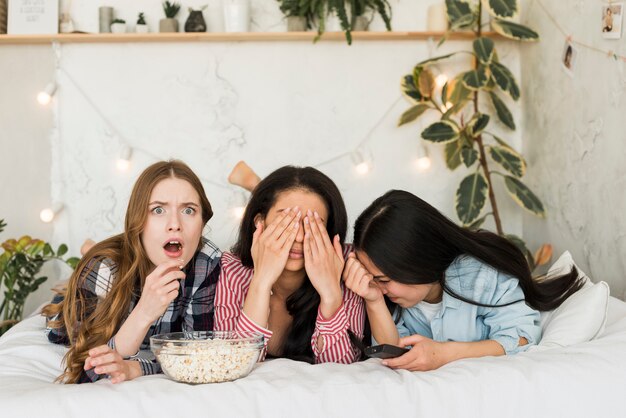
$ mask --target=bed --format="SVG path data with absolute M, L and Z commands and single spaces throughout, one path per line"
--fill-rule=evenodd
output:
M 353 417 L 415 416 L 426 417 L 625 417 L 626 411 L 626 303 L 609 297 L 606 325 L 597 339 L 565 347 L 550 348 L 511 356 L 461 360 L 430 372 L 395 371 L 382 366 L 376 358 L 352 365 L 327 364 L 313 365 L 282 359 L 259 363 L 250 375 L 238 381 L 218 384 L 190 385 L 173 382 L 162 375 L 148 376 L 116 386 L 105 380 L 94 384 L 70 385 L 54 384 L 65 348 L 48 342 L 44 333 L 44 318 L 38 315 L 22 321 L 0 339 L 0 417 L 132 416 L 169 417 L 249 417 L 258 416 L 289 417 L 330 416 Z

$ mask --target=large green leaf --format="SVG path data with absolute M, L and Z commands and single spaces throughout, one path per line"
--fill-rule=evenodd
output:
M 450 102 L 454 105 L 458 104 L 465 101 L 470 100 L 472 95 L 472 91 L 466 87 L 462 80 L 462 75 L 449 82 L 448 93 L 449 93 L 446 102 Z
M 435 87 L 435 81 L 433 73 L 428 68 L 424 68 L 419 74 L 418 85 L 419 90 L 421 95 L 426 98 L 430 98 L 431 97 Z
M 493 62 L 490 66 L 491 72 L 496 82 L 500 88 L 504 91 L 508 92 L 511 97 L 515 100 L 518 100 L 520 95 L 520 91 L 516 81 L 513 75 L 509 69 L 503 65 L 497 62 Z
M 444 143 L 458 139 L 459 135 L 459 129 L 457 125 L 451 121 L 447 120 L 436 122 L 431 125 L 424 130 L 421 135 L 423 139 L 438 143 Z
M 494 50 L 494 43 L 491 39 L 484 37 L 480 37 L 473 42 L 473 49 L 476 55 L 480 61 L 484 64 L 489 64 L 492 59 Z
M 460 28 L 469 25 L 471 25 L 474 19 L 474 15 L 471 7 L 469 3 L 465 1 L 459 0 L 446 0 L 446 6 L 448 18 L 451 28 L 454 29 Z
M 445 59 L 446 59 L 459 53 L 461 52 L 456 52 L 445 55 L 431 58 L 420 62 L 415 66 L 419 67 L 422 67 L 428 64 Z
M 517 0 L 482 0 L 491 15 L 496 17 L 503 18 L 510 18 L 516 16 L 519 10 Z
M 516 152 L 504 147 L 496 146 L 494 147 L 490 147 L 490 153 L 493 160 L 499 164 L 506 170 L 517 177 L 523 177 L 526 171 L 526 164 L 523 158 Z
M 477 161 L 478 157 L 478 151 L 476 150 L 472 147 L 462 147 L 461 155 L 463 163 L 464 163 L 466 167 L 470 167 Z
M 475 138 L 481 134 L 487 126 L 490 120 L 490 116 L 489 115 L 478 112 L 472 118 L 467 125 L 467 133 L 471 138 Z
M 485 215 L 472 222 L 471 224 L 467 225 L 467 228 L 471 230 L 476 230 L 480 228 L 490 214 L 491 213 L 489 213 Z
M 455 31 L 459 29 L 465 29 L 470 28 L 475 24 L 476 20 L 476 15 L 474 14 L 469 14 L 463 16 L 451 23 L 450 27 L 450 31 Z
M 462 142 L 459 138 L 458 140 L 449 142 L 445 145 L 445 156 L 446 164 L 449 169 L 453 171 L 457 168 L 462 164 L 461 155 L 462 146 Z
M 428 105 L 424 104 L 418 104 L 405 111 L 402 115 L 398 123 L 398 126 L 401 126 L 407 123 L 414 121 L 416 119 L 427 110 L 432 108 Z
M 545 209 L 542 203 L 536 195 L 526 186 L 522 182 L 516 178 L 511 176 L 505 176 L 505 185 L 510 195 L 521 207 L 540 217 L 544 218 L 546 215 Z
M 402 81 L 401 87 L 404 94 L 409 98 L 414 101 L 419 102 L 423 100 L 423 98 L 420 93 L 414 80 L 413 75 L 405 75 Z
M 502 123 L 513 130 L 517 129 L 512 114 L 504 102 L 498 97 L 496 93 L 490 91 L 490 96 L 495 109 L 497 113 L 498 117 Z
M 473 90 L 477 90 L 483 87 L 487 84 L 488 79 L 485 67 L 481 66 L 477 69 L 468 71 L 463 74 L 463 82 L 468 89 Z
M 513 22 L 496 18 L 492 20 L 491 24 L 493 29 L 498 33 L 505 37 L 512 39 L 526 41 L 535 41 L 539 39 L 539 35 L 533 30 L 523 25 L 518 24 Z
M 480 172 L 476 172 L 465 177 L 460 184 L 456 194 L 456 208 L 457 214 L 463 225 L 468 225 L 478 218 L 485 204 L 488 188 L 486 180 Z

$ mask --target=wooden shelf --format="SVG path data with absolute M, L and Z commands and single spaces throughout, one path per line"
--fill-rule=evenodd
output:
M 134 33 L 116 34 L 82 33 L 47 35 L 0 35 L 0 44 L 34 44 L 63 43 L 109 43 L 148 42 L 256 42 L 279 41 L 313 41 L 317 32 L 246 32 L 244 33 L 158 33 L 138 34 Z M 425 40 L 431 38 L 438 39 L 443 36 L 443 32 L 352 32 L 353 41 L 392 41 Z M 344 32 L 327 32 L 319 40 L 324 41 L 340 41 L 345 42 Z M 465 33 L 452 33 L 448 39 L 457 40 L 467 40 L 475 38 L 473 32 Z M 484 36 L 493 37 L 498 35 L 492 32 L 487 32 Z

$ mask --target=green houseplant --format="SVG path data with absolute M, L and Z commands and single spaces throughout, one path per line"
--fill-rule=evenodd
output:
M 179 26 L 176 17 L 181 7 L 179 3 L 171 2 L 166 0 L 162 5 L 166 18 L 159 21 L 159 32 L 178 32 Z
M 406 75 L 402 81 L 402 91 L 413 104 L 400 118 L 399 125 L 403 125 L 414 121 L 427 112 L 438 112 L 440 120 L 427 127 L 420 135 L 424 140 L 443 145 L 447 167 L 452 171 L 464 165 L 470 172 L 461 182 L 456 192 L 456 212 L 462 224 L 471 228 L 479 228 L 488 217 L 493 217 L 497 233 L 507 237 L 520 248 L 533 268 L 535 263 L 532 255 L 521 238 L 507 233 L 503 230 L 494 189 L 495 178 L 501 179 L 509 195 L 523 208 L 540 217 L 546 217 L 546 211 L 541 201 L 521 180 L 526 171 L 526 163 L 523 156 L 492 130 L 495 117 L 508 129 L 515 130 L 516 126 L 513 116 L 503 98 L 503 94 L 516 101 L 520 98 L 520 89 L 511 71 L 499 61 L 494 41 L 483 35 L 482 11 L 485 6 L 491 16 L 491 25 L 494 31 L 507 38 L 524 41 L 535 41 L 540 38 L 534 30 L 509 20 L 518 14 L 518 0 L 480 0 L 469 2 L 458 0 L 446 0 L 450 30 L 439 44 L 446 40 L 448 33 L 459 30 L 471 30 L 474 34 L 472 51 L 460 51 L 422 61 L 414 67 L 412 74 Z M 472 58 L 472 66 L 446 83 L 439 93 L 435 88 L 435 82 L 431 66 L 458 54 L 469 54 Z M 483 213 L 488 199 L 492 210 Z
M 68 249 L 65 244 L 61 244 L 56 251 L 47 243 L 38 239 L 33 239 L 27 235 L 17 239 L 8 239 L 1 244 L 2 252 L 0 256 L 0 288 L 3 292 L 3 297 L 0 303 L 0 336 L 22 319 L 25 302 L 28 296 L 37 290 L 48 278 L 40 275 L 41 269 L 45 263 L 54 260 L 59 260 L 74 268 L 80 259 L 74 257 L 63 259 Z M 0 219 L 0 233 L 7 225 Z
M 335 14 L 339 20 L 341 28 L 345 33 L 348 44 L 352 44 L 352 37 L 351 33 L 357 21 L 357 18 L 365 15 L 369 10 L 379 14 L 383 20 L 388 31 L 391 31 L 391 7 L 387 0 L 277 0 L 280 4 L 281 11 L 287 16 L 298 16 L 306 18 L 306 27 L 311 28 L 316 23 L 318 30 L 318 34 L 315 39 L 316 42 L 325 31 L 328 17 Z

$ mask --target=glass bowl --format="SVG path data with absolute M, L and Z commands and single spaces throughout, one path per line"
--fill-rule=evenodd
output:
M 191 332 L 180 332 L 161 334 L 150 337 L 151 350 L 159 362 L 165 374 L 175 381 L 194 384 L 232 381 L 248 375 L 258 360 L 263 345 L 263 335 L 255 332 L 221 331 L 195 331 Z

